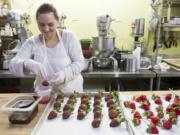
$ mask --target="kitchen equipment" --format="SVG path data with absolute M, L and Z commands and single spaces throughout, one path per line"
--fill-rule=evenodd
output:
M 111 25 L 112 19 L 109 14 L 105 13 L 102 13 L 98 15 L 96 19 L 96 24 L 98 31 L 98 35 L 97 37 L 93 37 L 92 45 L 93 53 L 92 62 L 93 68 L 105 69 L 106 68 L 108 69 L 113 68 L 117 68 L 118 66 L 117 61 L 114 57 L 113 59 L 113 53 L 115 49 L 115 37 L 109 35 L 110 23 Z
M 114 51 L 115 41 L 115 37 L 104 37 L 100 36 L 98 37 L 93 37 L 93 44 L 92 42 L 93 46 L 93 50 L 99 52 L 104 51 L 102 52 L 107 51 L 107 53 L 110 53 Z
M 0 110 L 4 112 L 9 113 L 9 121 L 14 124 L 25 124 L 30 122 L 34 117 L 37 114 L 38 110 L 38 104 L 41 99 L 39 96 L 31 95 L 20 95 L 15 97 L 3 105 L 0 109 Z

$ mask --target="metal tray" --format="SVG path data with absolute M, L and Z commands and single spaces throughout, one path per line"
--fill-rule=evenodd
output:
M 49 131 L 51 131 L 51 134 L 56 135 L 58 135 L 62 133 L 68 135 L 76 134 L 83 135 L 112 135 L 110 134 L 117 135 L 133 135 L 132 129 L 127 121 L 122 123 L 120 126 L 113 128 L 109 126 L 110 120 L 107 113 L 108 113 L 108 110 L 105 103 L 104 98 L 102 100 L 103 107 L 101 108 L 103 109 L 102 111 L 103 115 L 102 122 L 99 128 L 92 128 L 91 123 L 93 119 L 93 113 L 91 110 L 84 120 L 77 120 L 77 110 L 80 103 L 80 97 L 77 98 L 77 102 L 75 106 L 75 111 L 74 109 L 73 113 L 69 119 L 65 120 L 62 119 L 62 112 L 57 116 L 59 117 L 52 120 L 48 120 L 47 118 L 50 111 L 52 110 L 54 101 L 55 100 L 55 96 L 54 96 L 49 103 L 46 108 L 37 124 L 31 134 L 32 135 L 49 135 Z M 65 100 L 62 105 L 61 110 L 65 103 L 66 103 L 67 97 L 65 97 Z M 92 107 L 93 99 L 91 99 L 91 109 L 92 111 Z M 81 93 L 78 95 L 80 96 L 83 94 Z M 94 94 L 96 93 L 92 93 L 92 95 Z M 68 96 L 68 95 L 69 94 L 65 95 Z

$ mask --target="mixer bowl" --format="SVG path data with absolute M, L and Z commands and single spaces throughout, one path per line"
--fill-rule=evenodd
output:
M 107 53 L 112 52 L 113 52 L 115 47 L 115 37 L 104 37 L 100 36 L 98 37 L 93 37 L 93 41 L 92 46 L 93 44 L 93 50 L 99 52 L 103 52 L 101 51 L 105 52 L 109 52 Z

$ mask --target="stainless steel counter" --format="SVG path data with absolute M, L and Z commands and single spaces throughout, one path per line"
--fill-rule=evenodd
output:
M 117 79 L 122 78 L 148 78 L 150 80 L 149 82 L 150 86 L 149 84 L 149 89 L 152 90 L 153 86 L 153 78 L 157 77 L 156 76 L 156 73 L 153 72 L 149 70 L 142 70 L 134 72 L 126 72 L 118 70 L 92 70 L 94 71 L 90 71 L 82 72 L 83 79 L 84 78 L 98 78 L 111 79 L 111 78 L 119 80 Z M 23 77 L 19 77 L 14 75 L 7 70 L 0 70 L 0 78 L 35 78 L 35 76 L 33 75 L 31 75 Z
M 155 78 L 156 76 L 157 75 L 153 72 L 149 70 L 142 70 L 134 72 L 126 72 L 118 70 L 92 70 L 94 71 L 82 72 L 83 77 L 90 78 L 103 78 L 101 77 L 106 78 Z
M 178 71 L 174 69 L 170 68 L 172 69 L 170 69 L 166 71 L 157 70 L 153 70 L 156 74 L 157 79 L 156 80 L 156 90 L 160 90 L 161 82 L 161 78 L 166 77 L 180 77 L 180 71 Z
M 156 76 L 157 75 L 153 72 L 149 70 L 142 70 L 134 72 L 127 72 L 116 70 L 93 70 L 95 71 L 90 71 L 82 72 L 82 76 L 86 78 L 103 78 L 101 77 L 108 78 L 134 78 L 138 77 L 143 78 L 155 78 Z M 34 75 L 30 75 L 23 77 L 19 77 L 14 75 L 7 70 L 0 70 L 0 78 L 33 78 L 36 76 Z

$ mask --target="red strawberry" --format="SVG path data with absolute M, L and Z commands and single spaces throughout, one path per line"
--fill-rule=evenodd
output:
M 151 116 L 151 118 L 150 118 L 152 123 L 155 125 L 157 125 L 158 124 L 160 120 L 159 117 L 155 116 Z
M 170 113 L 170 112 L 174 111 L 174 110 L 170 104 L 166 109 L 166 113 Z
M 168 120 L 164 120 L 163 123 L 163 127 L 166 129 L 171 129 L 172 127 L 172 123 Z
M 156 101 L 155 99 L 155 103 L 159 105 L 162 105 L 162 100 L 161 99 L 157 99 Z
M 159 132 L 157 128 L 154 124 L 150 124 L 146 130 L 148 133 L 154 134 L 158 134 Z
M 146 104 L 143 103 L 141 106 L 141 108 L 147 111 L 148 110 L 150 110 L 150 106 Z
M 48 80 L 43 80 L 42 83 L 43 86 L 49 86 L 49 84 Z
M 177 118 L 175 117 L 170 116 L 168 120 L 174 125 L 178 124 L 177 123 Z
M 175 108 L 175 111 L 177 116 L 180 115 L 180 108 Z
M 148 119 L 152 117 L 153 115 L 154 117 L 154 113 L 151 111 L 145 111 L 144 114 Z
M 134 109 L 136 109 L 136 107 L 135 103 L 131 102 L 129 105 L 129 108 Z
M 137 111 L 135 111 L 133 115 L 135 119 L 136 118 L 141 119 L 142 118 L 139 112 Z
M 141 124 L 141 120 L 139 118 L 135 118 L 131 121 L 133 121 L 134 126 L 137 126 Z
M 42 104 L 47 104 L 50 100 L 50 96 L 48 94 L 47 96 L 43 96 L 40 101 L 39 103 Z
M 165 97 L 165 99 L 166 101 L 170 101 L 172 97 L 172 94 L 167 94 Z

